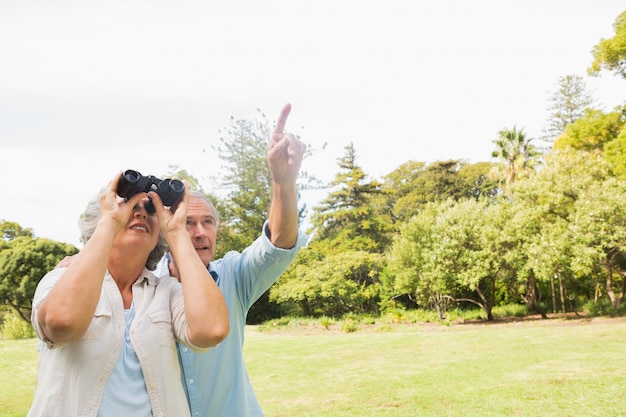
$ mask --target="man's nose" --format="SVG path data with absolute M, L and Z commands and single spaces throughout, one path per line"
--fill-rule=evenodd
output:
M 199 236 L 201 237 L 206 236 L 206 231 L 202 224 L 200 223 L 195 223 L 192 227 L 192 235 L 195 236 Z

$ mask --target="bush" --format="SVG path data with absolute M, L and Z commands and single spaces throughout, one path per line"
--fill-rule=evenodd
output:
M 505 304 L 507 305 L 495 306 L 492 310 L 492 314 L 496 317 L 525 317 L 529 315 L 529 311 L 525 305 L 517 304 Z
M 7 312 L 4 316 L 4 321 L 0 329 L 0 333 L 3 338 L 11 340 L 26 339 L 35 337 L 35 333 L 30 323 L 27 322 L 20 318 L 16 312 Z
M 358 326 L 355 322 L 351 320 L 346 320 L 348 321 L 343 321 L 341 324 L 341 330 L 346 333 L 352 333 L 357 331 L 358 330 Z
M 589 301 L 584 305 L 583 310 L 587 312 L 592 316 L 620 316 L 626 314 L 626 305 L 622 304 L 616 309 L 608 297 L 603 297 L 595 301 Z

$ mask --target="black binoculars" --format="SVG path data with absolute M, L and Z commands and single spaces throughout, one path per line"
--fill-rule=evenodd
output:
M 181 180 L 173 179 L 169 179 L 161 180 L 152 175 L 144 176 L 138 172 L 133 170 L 126 170 L 123 174 L 119 182 L 117 190 L 117 194 L 121 197 L 127 200 L 137 193 L 146 193 L 150 191 L 155 191 L 162 201 L 164 206 L 171 206 L 182 199 L 184 191 L 184 185 Z M 150 214 L 156 211 L 151 201 L 145 207 Z

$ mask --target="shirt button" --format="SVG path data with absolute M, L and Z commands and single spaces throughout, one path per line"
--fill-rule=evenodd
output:
M 186 348 L 185 346 L 183 349 L 183 352 L 187 352 L 188 350 L 187 346 Z
M 192 380 L 191 378 L 189 381 L 189 384 L 193 384 L 194 382 L 193 378 Z

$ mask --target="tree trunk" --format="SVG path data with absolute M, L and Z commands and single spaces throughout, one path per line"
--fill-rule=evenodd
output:
M 614 308 L 618 308 L 618 301 L 616 296 L 613 290 L 612 267 L 609 262 L 605 266 L 605 267 L 607 271 L 606 286 L 607 295 L 608 295 Z
M 618 303 L 620 305 L 624 302 L 624 298 L 626 295 L 626 274 L 622 271 L 618 269 L 618 273 L 620 276 L 622 280 L 622 285 Z
M 483 302 L 482 307 L 486 314 L 488 322 L 493 320 L 492 305 L 488 300 L 481 290 L 477 286 L 476 291 Z
M 562 313 L 566 313 L 565 296 L 565 290 L 563 282 L 563 278 L 561 273 L 558 274 L 559 285 L 561 308 Z
M 538 306 L 539 296 L 535 279 L 533 274 L 530 274 L 527 280 L 526 287 L 526 295 L 523 297 L 527 308 L 529 312 L 536 312 L 541 314 L 542 318 L 546 319 L 547 317 L 546 313 L 543 308 Z
M 550 279 L 551 289 L 552 309 L 553 313 L 556 313 L 556 299 L 555 286 L 554 279 L 555 275 L 552 275 Z

